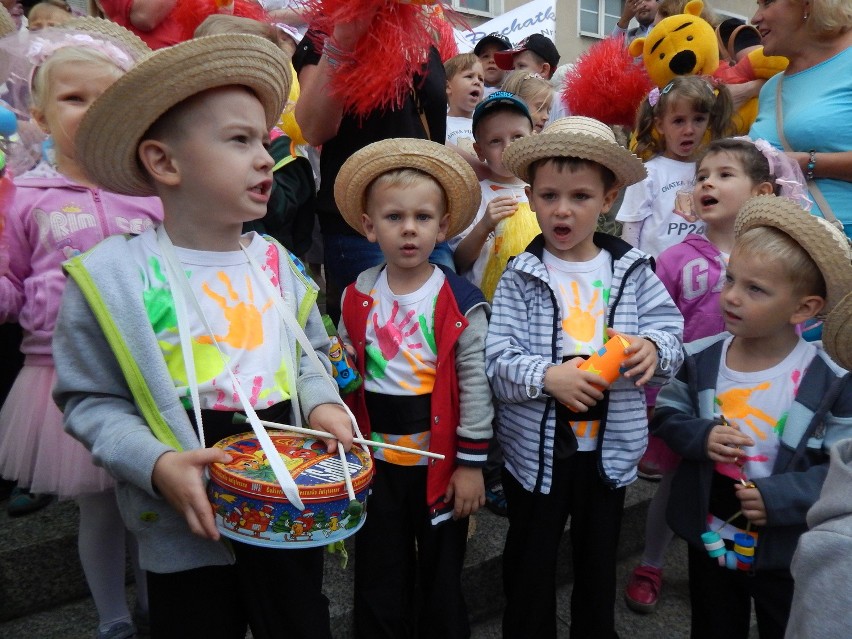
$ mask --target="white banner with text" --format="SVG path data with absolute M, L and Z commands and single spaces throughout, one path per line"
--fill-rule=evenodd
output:
M 533 0 L 525 4 L 469 30 L 454 30 L 460 53 L 472 51 L 477 42 L 486 35 L 497 32 L 507 36 L 513 46 L 531 34 L 540 33 L 555 41 L 556 37 L 555 31 L 556 27 L 555 0 Z

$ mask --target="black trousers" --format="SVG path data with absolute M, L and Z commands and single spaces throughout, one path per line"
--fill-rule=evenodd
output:
M 244 639 L 248 624 L 255 639 L 304 638 L 330 638 L 329 601 L 322 592 L 324 548 L 296 549 L 274 549 L 230 541 L 236 559 L 235 564 L 227 566 L 211 566 L 175 573 L 147 573 L 152 639 L 194 637 L 209 639 Z M 232 423 L 233 412 L 204 410 L 202 416 L 208 447 L 223 438 L 249 430 L 248 425 Z M 284 402 L 257 412 L 261 420 L 286 421 L 289 414 L 289 402 Z M 195 424 L 194 411 L 188 411 L 189 419 Z
M 504 591 L 507 601 L 503 619 L 503 639 L 556 638 L 556 575 L 557 551 L 569 514 L 571 518 L 570 536 L 572 548 L 574 583 L 571 605 L 571 638 L 609 639 L 615 637 L 614 614 L 616 587 L 616 558 L 625 494 L 625 488 L 613 489 L 603 483 L 597 471 L 597 452 L 579 452 L 568 458 L 555 461 L 552 487 L 549 494 L 528 492 L 509 472 L 504 470 L 503 483 L 508 505 L 509 528 L 503 558 Z
M 376 461 L 376 470 L 368 503 L 366 522 L 355 538 L 355 585 L 354 612 L 356 637 L 360 639 L 403 639 L 416 637 L 449 639 L 470 637 L 470 631 L 466 608 L 461 589 L 461 576 L 467 539 L 468 519 L 451 520 L 432 526 L 426 502 L 426 466 L 407 467 Z
M 690 544 L 688 551 L 689 585 L 692 614 L 691 639 L 748 639 L 750 624 L 751 600 L 754 599 L 760 639 L 783 639 L 792 602 L 794 582 L 789 571 L 759 571 L 752 574 L 720 567 L 717 560 L 710 558 L 704 549 L 693 548 Z
M 147 573 L 152 639 L 175 639 L 193 636 L 208 639 L 244 639 L 248 624 L 255 639 L 331 638 L 328 600 L 321 592 L 324 548 L 286 550 L 257 547 L 233 541 L 236 563 L 228 566 L 211 566 L 175 573 Z

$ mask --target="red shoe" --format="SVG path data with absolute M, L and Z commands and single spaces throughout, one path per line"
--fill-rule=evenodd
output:
M 654 612 L 660 595 L 662 584 L 662 569 L 640 565 L 635 569 L 625 590 L 625 600 L 628 607 L 635 612 L 645 614 Z

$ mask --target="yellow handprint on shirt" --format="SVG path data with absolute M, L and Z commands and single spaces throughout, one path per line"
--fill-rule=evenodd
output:
M 220 271 L 216 277 L 226 286 L 228 298 L 236 304 L 228 307 L 228 299 L 224 296 L 214 292 L 206 282 L 201 286 L 204 291 L 223 311 L 225 319 L 229 322 L 228 333 L 224 335 L 215 335 L 216 340 L 228 344 L 237 349 L 252 350 L 261 345 L 264 340 L 262 321 L 262 314 L 268 310 L 272 304 L 271 298 L 260 310 L 256 307 L 254 300 L 253 289 L 248 276 L 246 276 L 246 287 L 248 298 L 247 302 L 239 301 L 239 296 L 232 286 L 230 279 L 226 273 Z M 198 343 L 213 343 L 210 336 L 205 335 L 198 338 Z
M 573 295 L 573 301 L 568 306 L 567 316 L 562 322 L 563 331 L 578 343 L 590 343 L 596 335 L 597 321 L 605 312 L 601 308 L 595 315 L 591 315 L 597 304 L 599 296 L 599 290 L 595 289 L 593 296 L 585 310 L 582 310 L 578 283 L 574 280 L 571 284 Z M 569 299 L 563 285 L 560 284 L 560 291 L 565 301 Z

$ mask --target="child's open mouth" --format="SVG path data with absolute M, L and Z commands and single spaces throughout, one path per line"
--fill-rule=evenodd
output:
M 718 203 L 717 199 L 710 196 L 701 196 L 700 201 L 701 205 L 706 207 L 714 205 Z
M 271 190 L 272 180 L 266 180 L 249 189 L 249 193 L 252 194 L 253 198 L 260 201 L 267 201 Z
M 570 226 L 564 225 L 558 225 L 553 228 L 554 236 L 560 239 L 565 239 L 571 234 L 571 230 Z

